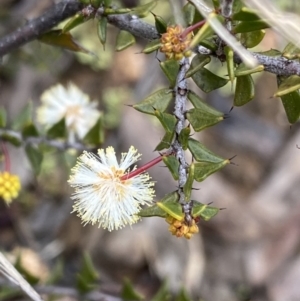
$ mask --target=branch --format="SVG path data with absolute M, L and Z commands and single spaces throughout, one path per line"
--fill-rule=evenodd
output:
M 300 77 L 300 65 L 299 61 L 294 60 L 290 60 L 284 57 L 273 57 L 264 55 L 257 53 L 252 53 L 252 55 L 256 58 L 259 63 L 259 64 L 264 65 L 264 70 L 277 75 L 288 76 L 295 75 L 299 75 Z
M 176 81 L 176 86 L 174 87 L 175 97 L 175 103 L 174 114 L 177 119 L 176 129 L 175 127 L 176 137 L 174 142 L 172 145 L 179 163 L 179 171 L 178 188 L 179 202 L 182 206 L 183 211 L 185 215 L 185 220 L 189 226 L 192 222 L 191 211 L 193 206 L 191 201 L 185 199 L 185 195 L 183 189 L 185 184 L 187 180 L 187 171 L 188 165 L 185 157 L 185 153 L 181 144 L 179 140 L 179 136 L 182 130 L 185 126 L 186 117 L 185 116 L 186 111 L 187 95 L 188 92 L 187 81 L 185 77 L 186 73 L 190 67 L 188 58 L 183 58 L 180 62 L 180 66 Z
M 21 46 L 37 38 L 64 20 L 70 17 L 82 9 L 85 6 L 76 0 L 66 0 L 55 5 L 47 11 L 41 16 L 28 22 L 24 27 L 21 27 L 12 33 L 0 39 L 0 57 Z M 126 30 L 136 36 L 148 40 L 153 40 L 159 38 L 160 36 L 155 27 L 130 14 L 107 15 L 107 18 L 109 23 L 122 30 Z M 264 70 L 275 74 L 285 76 L 296 75 L 300 75 L 300 63 L 297 61 L 287 59 L 283 57 L 270 57 L 262 54 L 248 52 L 257 59 L 258 63 L 264 65 Z M 225 14 L 230 8 L 231 0 L 224 0 L 224 6 Z M 103 8 L 99 8 L 96 12 L 96 17 L 100 18 L 104 13 Z M 235 63 L 240 63 L 241 59 L 236 54 L 235 59 Z
M 48 31 L 55 26 L 66 19 L 74 15 L 83 8 L 83 4 L 78 2 L 77 0 L 66 0 L 55 5 L 38 18 L 31 20 L 24 26 L 19 28 L 15 31 L 7 35 L 0 39 L 0 58 L 4 55 L 27 43 L 36 39 L 44 33 Z
M 143 21 L 136 16 L 135 15 L 127 14 L 123 14 L 121 15 L 108 15 L 107 18 L 109 23 L 117 27 L 122 30 L 125 30 L 137 37 L 149 40 L 154 40 L 160 38 L 160 36 L 155 27 Z
M 295 60 L 291 60 L 281 56 L 270 56 L 264 55 L 260 53 L 250 52 L 249 50 L 249 52 L 253 57 L 257 59 L 258 64 L 264 66 L 264 71 L 266 71 L 277 75 L 284 76 L 299 75 L 300 77 L 300 62 Z M 203 54 L 209 54 L 217 57 L 216 53 L 215 56 L 211 51 L 206 48 L 202 46 L 198 46 L 197 51 L 198 53 Z M 234 62 L 237 64 L 243 63 L 240 57 L 236 54 L 234 56 Z
M 81 151 L 89 149 L 84 145 L 80 143 L 69 143 L 65 141 L 62 141 L 49 139 L 45 137 L 23 137 L 23 135 L 19 132 L 11 130 L 4 129 L 0 129 L 0 140 L 3 139 L 1 140 L 5 141 L 10 139 L 5 139 L 5 137 L 8 137 L 17 141 L 18 143 L 23 144 L 45 144 L 49 146 L 53 147 L 59 150 L 63 151 L 67 149 L 75 149 Z

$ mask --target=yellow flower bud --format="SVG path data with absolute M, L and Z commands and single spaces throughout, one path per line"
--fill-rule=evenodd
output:
M 15 199 L 18 195 L 21 187 L 20 181 L 18 176 L 10 174 L 11 173 L 4 171 L 6 172 L 0 172 L 0 195 L 7 204 L 10 204 L 14 198 Z

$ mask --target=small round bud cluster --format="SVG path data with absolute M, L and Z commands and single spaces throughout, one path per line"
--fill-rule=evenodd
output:
M 160 51 L 164 53 L 165 53 L 167 59 L 171 59 L 174 58 L 175 60 L 179 60 L 183 58 L 184 57 L 189 57 L 192 53 L 192 52 L 189 48 L 192 38 L 192 34 L 190 33 L 184 37 L 183 38 L 182 32 L 183 34 L 183 28 L 179 25 L 175 25 L 177 26 L 171 26 L 167 28 L 167 32 L 163 34 L 162 33 L 161 39 L 162 47 L 161 45 Z
M 10 204 L 14 198 L 15 199 L 18 196 L 21 186 L 19 177 L 15 175 L 9 174 L 11 173 L 4 171 L 6 172 L 0 172 L 0 197 L 2 197 L 7 204 Z
M 199 229 L 194 219 L 192 221 L 192 225 L 190 226 L 187 225 L 184 220 L 182 221 L 180 221 L 174 218 L 169 215 L 166 219 L 167 223 L 169 223 L 170 224 L 169 229 L 170 232 L 177 237 L 184 237 L 188 239 L 190 239 L 193 235 L 194 234 L 199 232 Z

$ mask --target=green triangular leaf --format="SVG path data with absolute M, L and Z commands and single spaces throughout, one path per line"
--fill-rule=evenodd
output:
M 155 204 L 156 205 L 154 205 L 147 207 L 144 208 L 137 213 L 138 216 L 145 217 L 151 217 L 155 216 L 164 218 L 167 217 L 167 213 L 162 209 Z
M 52 30 L 40 36 L 38 39 L 40 42 L 54 46 L 60 47 L 71 51 L 77 52 L 81 52 L 85 53 L 92 54 L 92 53 L 77 43 L 69 32 L 63 33 L 62 34 L 62 30 Z
M 190 138 L 188 141 L 188 147 L 192 154 L 195 160 L 199 162 L 203 162 L 220 163 L 224 161 L 225 159 L 221 157 L 218 156 L 205 147 L 203 144 L 198 141 L 194 139 Z
M 174 87 L 176 83 L 176 80 L 179 69 L 179 62 L 176 60 L 174 60 L 170 59 L 159 63 L 162 70 L 168 79 L 170 83 L 171 87 Z
M 242 21 L 236 25 L 233 29 L 233 32 L 236 33 L 243 33 L 248 32 L 255 31 L 271 27 L 269 25 L 269 24 L 261 20 L 257 20 L 253 21 Z
M 97 33 L 101 44 L 102 44 L 104 48 L 105 46 L 107 34 L 107 22 L 108 24 L 107 18 L 103 16 L 98 22 L 97 29 Z
M 288 43 L 284 49 L 282 53 L 282 56 L 286 57 L 287 59 L 291 59 L 300 58 L 300 48 L 291 43 Z
M 53 139 L 58 138 L 65 138 L 67 136 L 67 132 L 65 122 L 65 118 L 62 119 L 51 127 L 47 132 L 47 136 Z
M 132 14 L 133 14 L 139 17 L 139 18 L 143 18 L 147 16 L 151 11 L 152 10 L 154 9 L 157 4 L 158 0 L 153 0 L 155 1 L 151 1 L 145 4 L 132 9 Z
M 196 181 L 200 182 L 204 180 L 210 175 L 221 169 L 226 165 L 230 163 L 231 162 L 227 159 L 222 162 L 218 163 L 206 162 L 199 162 L 195 163 L 195 168 L 194 177 Z
M 141 210 L 138 214 L 139 216 L 144 217 L 150 217 L 154 216 L 163 217 L 163 218 L 167 217 L 167 212 L 163 209 L 156 203 L 153 206 L 147 207 Z M 177 192 L 176 191 L 166 195 L 163 199 L 160 200 L 160 203 L 169 203 L 173 204 L 178 202 L 179 197 Z
M 263 39 L 265 35 L 265 30 L 256 30 L 258 31 L 254 31 L 241 34 L 241 43 L 247 48 L 252 48 L 258 45 Z
M 217 116 L 201 109 L 194 108 L 194 109 L 189 110 L 186 114 L 188 120 L 191 124 L 196 132 L 198 132 L 206 128 L 214 125 L 218 123 L 224 119 L 224 117 L 222 116 Z
M 13 121 L 12 124 L 12 129 L 19 131 L 23 129 L 23 127 L 27 125 L 32 123 L 33 110 L 33 106 L 31 101 L 29 101 L 17 116 Z
M 166 132 L 160 143 L 156 146 L 155 151 L 160 151 L 164 149 L 168 149 L 170 146 L 173 140 L 173 139 L 175 132 Z
M 193 217 L 197 217 L 200 216 L 203 220 L 208 221 L 218 213 L 220 209 L 216 207 L 214 207 L 200 203 L 195 201 L 193 205 L 192 213 Z
M 22 132 L 22 136 L 25 137 L 38 137 L 39 135 L 38 131 L 34 124 L 32 123 L 27 124 L 23 129 Z
M 281 81 L 281 82 L 276 93 L 272 96 L 275 97 L 280 97 L 287 94 L 297 90 L 300 89 L 300 77 L 297 75 L 292 75 Z
M 124 280 L 121 294 L 121 298 L 125 301 L 139 301 L 144 299 L 144 297 L 140 294 L 135 291 L 132 284 L 129 279 L 125 278 Z
M 181 221 L 184 219 L 184 213 L 182 212 L 182 208 L 180 204 L 176 201 L 168 201 L 164 202 L 157 202 L 157 206 L 158 206 L 163 210 L 169 215 L 178 220 Z
M 254 83 L 252 78 L 251 75 L 247 75 L 243 76 L 237 77 L 234 99 L 234 106 L 242 106 L 244 105 L 254 98 L 255 94 L 254 87 Z
M 187 78 L 191 77 L 193 75 L 198 71 L 200 70 L 211 61 L 211 57 L 208 55 L 201 54 L 197 54 L 192 60 L 191 65 L 185 76 Z
M 188 148 L 188 141 L 191 131 L 190 126 L 186 126 L 188 127 L 183 128 L 180 133 L 178 139 L 184 151 L 185 150 Z
M 235 76 L 238 77 L 248 75 L 259 72 L 262 72 L 264 70 L 264 66 L 263 65 L 259 65 L 253 68 L 250 68 L 243 63 L 241 63 L 237 68 L 235 71 Z
M 195 17 L 195 6 L 190 3 L 186 3 L 182 9 L 183 14 L 185 21 L 188 26 L 192 25 Z
M 84 23 L 84 22 L 88 20 L 88 19 L 85 18 L 82 12 L 79 12 L 68 21 L 64 26 L 61 32 L 63 34 L 68 32 L 79 25 Z
M 291 124 L 292 124 L 298 121 L 300 116 L 300 96 L 299 91 L 294 91 L 290 93 L 282 96 L 281 97 L 282 103 L 284 107 L 288 120 Z
M 224 116 L 224 113 L 221 112 L 217 110 L 210 106 L 201 99 L 197 94 L 192 91 L 189 91 L 188 94 L 188 98 L 191 102 L 195 108 L 202 109 L 202 110 L 212 114 L 216 116 Z
M 151 41 L 147 43 L 142 52 L 143 53 L 148 54 L 153 52 L 157 50 L 161 47 L 161 44 L 160 39 L 156 39 L 156 40 Z
M 233 14 L 232 18 L 233 20 L 244 21 L 253 21 L 260 20 L 260 17 L 258 16 L 256 11 L 247 7 L 242 7 L 241 10 L 234 14 Z
M 194 74 L 193 73 L 192 78 L 198 87 L 203 91 L 207 93 L 208 93 L 216 89 L 220 88 L 224 86 L 228 83 L 228 80 L 218 76 L 207 69 L 206 68 L 202 68 Z
M 267 56 L 274 57 L 278 56 L 277 57 L 282 55 L 281 51 L 274 49 L 269 49 L 271 50 L 260 52 L 257 53 L 260 54 L 265 55 Z
M 117 38 L 116 46 L 115 50 L 117 51 L 121 51 L 131 46 L 135 43 L 135 38 L 132 34 L 127 31 L 123 30 L 121 30 L 118 35 Z
M 133 108 L 141 112 L 152 115 L 155 115 L 155 109 L 161 112 L 164 112 L 167 108 L 171 102 L 173 98 L 173 95 L 170 89 L 166 88 L 157 91 L 153 93 L 146 98 L 141 102 L 137 104 L 133 105 Z
M 43 158 L 43 154 L 39 149 L 39 148 L 30 144 L 27 144 L 25 148 L 26 153 L 35 174 L 39 174 L 40 171 Z
M 98 273 L 94 267 L 91 258 L 88 254 L 89 253 L 84 253 L 83 258 L 83 262 L 81 270 L 77 275 L 77 284 L 76 286 L 78 290 L 82 293 L 86 293 L 94 289 L 98 281 L 99 277 Z
M 103 122 L 102 116 L 100 116 L 95 124 L 89 131 L 83 139 L 83 140 L 86 144 L 97 145 L 102 144 L 104 140 L 104 133 Z
M 161 34 L 165 33 L 167 28 L 167 24 L 163 18 L 157 15 L 152 12 L 153 17 L 154 15 L 155 21 L 155 26 L 159 34 Z
M 163 156 L 163 161 L 166 165 L 170 171 L 175 181 L 179 179 L 178 169 L 179 171 L 179 163 L 175 156 Z
M 163 113 L 158 110 L 155 110 L 155 115 L 158 119 L 166 131 L 167 132 L 171 133 L 174 132 L 177 120 L 175 116 L 171 114 L 167 113 Z

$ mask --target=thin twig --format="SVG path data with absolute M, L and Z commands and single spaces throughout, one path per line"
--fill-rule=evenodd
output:
M 64 141 L 56 140 L 47 138 L 42 136 L 36 137 L 24 137 L 20 132 L 6 129 L 0 129 L 0 140 L 6 140 L 5 137 L 16 140 L 19 144 L 44 144 L 55 148 L 62 151 L 69 149 L 75 149 L 81 151 L 89 149 L 83 144 L 77 142 L 75 143 L 71 143 Z

